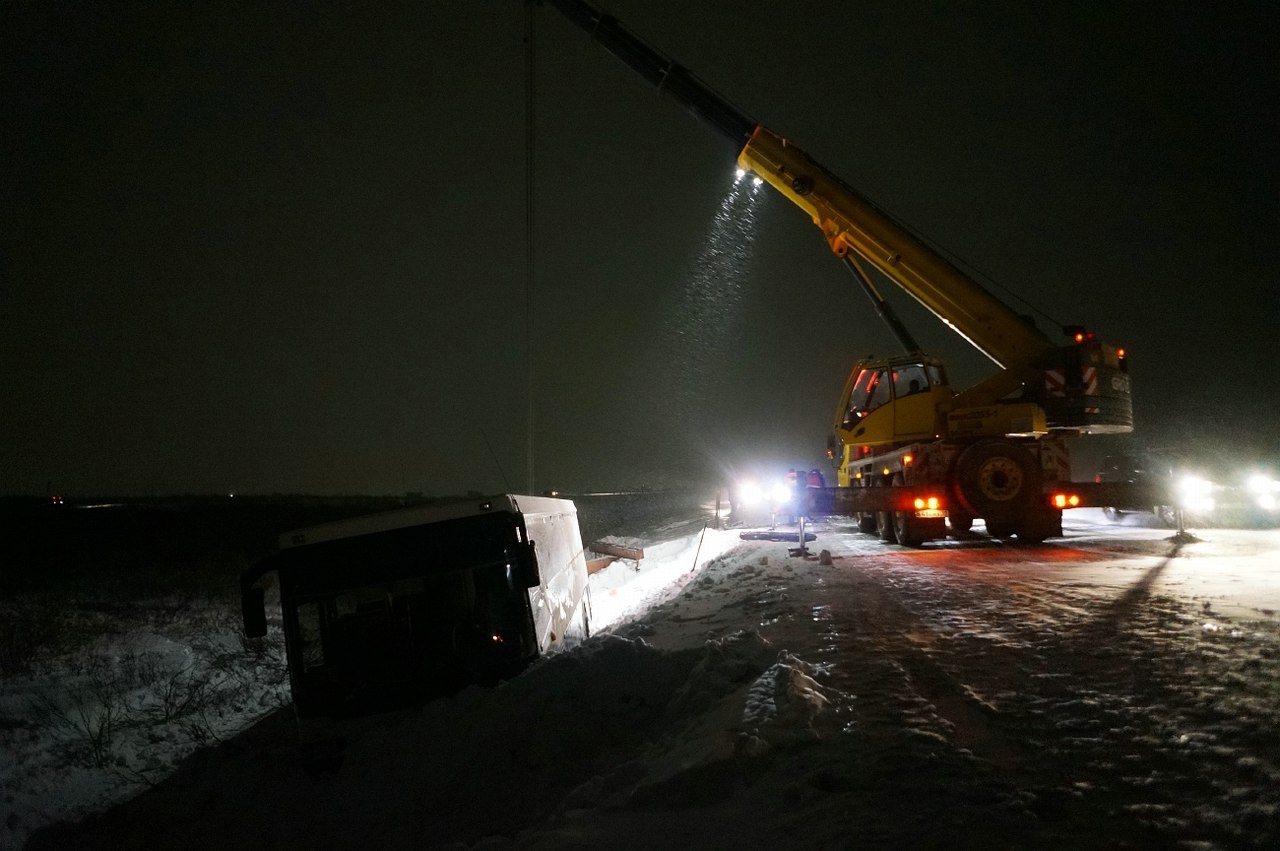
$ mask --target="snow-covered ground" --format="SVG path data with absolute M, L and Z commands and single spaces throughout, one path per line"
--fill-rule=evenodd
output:
M 270 847 L 637 848 L 672 847 L 1275 848 L 1280 839 L 1280 531 L 1209 530 L 1197 542 L 1177 543 L 1166 529 L 1107 525 L 1099 515 L 1071 512 L 1065 539 L 1026 549 L 975 539 L 907 551 L 837 525 L 822 525 L 807 557 L 789 550 L 795 544 L 739 541 L 737 533 L 711 529 L 658 544 L 647 542 L 642 562 L 619 561 L 591 581 L 598 635 L 495 689 L 474 688 L 416 710 L 352 723 L 342 761 L 322 773 L 299 760 L 288 709 L 260 714 L 285 698 L 274 661 L 248 655 L 225 623 L 186 638 L 127 638 L 165 656 L 165 671 L 185 663 L 216 676 L 235 656 L 255 672 L 235 701 L 208 700 L 203 716 L 177 715 L 209 739 L 172 777 L 102 815 L 36 832 L 29 847 Z M 134 793 L 150 759 L 163 768 L 184 726 L 163 726 L 152 702 L 152 726 L 125 725 L 130 738 L 103 767 L 70 770 L 33 728 L 7 722 L 0 733 L 13 760 L 3 768 L 6 843 L 15 847 L 38 826 L 77 816 Z M 6 720 L 24 686 L 13 683 L 3 695 Z M 223 730 L 261 718 L 237 737 Z

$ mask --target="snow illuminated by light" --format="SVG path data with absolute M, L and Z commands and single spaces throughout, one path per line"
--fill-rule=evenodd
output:
M 741 545 L 735 529 L 614 541 L 644 546 L 642 560 L 619 560 L 590 579 L 597 635 L 495 690 L 474 688 L 419 709 L 352 724 L 342 764 L 326 775 L 306 774 L 281 726 L 247 730 L 237 747 L 215 748 L 124 826 L 142 835 L 177 817 L 203 847 L 434 847 L 447 808 L 456 848 L 666 847 L 672 835 L 692 837 L 688 847 L 831 848 L 832 831 L 878 830 L 892 847 L 942 847 L 962 837 L 964 847 L 1062 847 L 1062 828 L 1093 830 L 1070 847 L 1110 847 L 1117 834 L 1147 840 L 1124 847 L 1275 848 L 1276 738 L 1280 531 L 1211 529 L 1189 546 L 1171 541 L 1168 530 L 1138 522 L 1108 523 L 1096 509 L 1079 509 L 1065 517 L 1066 539 L 1042 547 L 1016 548 L 948 541 L 914 552 L 836 527 L 816 526 L 826 558 L 798 558 L 785 542 Z M 112 762 L 98 769 L 65 762 L 67 729 L 12 723 L 2 733 L 12 760 L 0 761 L 0 847 L 20 847 L 31 832 L 56 820 L 82 817 L 164 779 L 193 744 L 183 723 L 122 730 Z M 241 652 L 231 620 L 194 608 L 163 635 L 150 629 L 103 638 L 99 651 L 115 662 L 144 652 L 164 669 L 191 670 L 210 650 L 237 661 L 248 690 L 200 721 L 225 741 L 287 699 L 280 661 Z M 7 682 L 2 717 L 18 719 L 38 690 L 73 684 L 84 668 Z M 548 795 L 517 820 L 493 801 L 535 788 Z M 1062 800 L 1081 813 L 1063 825 Z M 910 821 L 923 807 L 932 815 L 928 826 Z M 47 838 L 41 847 L 80 847 Z
M 739 169 L 739 175 L 727 189 L 711 219 L 698 252 L 690 266 L 678 300 L 665 322 L 664 344 L 673 374 L 669 376 L 671 407 L 685 412 L 687 426 L 696 429 L 710 425 L 704 419 L 719 406 L 722 378 L 740 331 L 754 260 L 758 210 L 764 194 L 756 183 L 746 180 L 746 172 Z

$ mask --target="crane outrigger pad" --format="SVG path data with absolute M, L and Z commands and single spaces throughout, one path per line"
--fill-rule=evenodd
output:
M 757 540 L 779 542 L 800 542 L 800 533 L 775 530 L 765 530 L 753 532 L 744 531 L 740 533 L 740 540 Z M 817 536 L 812 533 L 805 533 L 804 542 L 815 541 Z

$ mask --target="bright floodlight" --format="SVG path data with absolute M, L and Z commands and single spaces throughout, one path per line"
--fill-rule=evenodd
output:
M 1248 486 L 1258 506 L 1262 509 L 1269 512 L 1280 510 L 1280 480 L 1276 480 L 1267 475 L 1255 474 L 1248 481 Z
M 1280 481 L 1274 480 L 1268 476 L 1261 474 L 1256 474 L 1251 476 L 1248 482 L 1249 489 L 1255 493 L 1260 495 L 1268 493 L 1280 491 Z
M 1187 475 L 1179 483 L 1179 488 L 1182 508 L 1192 511 L 1212 511 L 1216 505 L 1213 495 L 1214 486 L 1211 482 L 1198 476 Z
M 772 493 L 773 500 L 777 503 L 781 504 L 790 500 L 792 496 L 792 492 L 790 488 L 783 484 L 779 484 L 774 486 Z
M 753 178 L 753 185 L 757 187 L 761 186 L 763 182 L 762 177 L 757 176 Z
M 735 172 L 735 180 L 741 180 L 746 175 L 746 171 L 742 168 L 738 168 Z
M 753 482 L 743 482 L 739 488 L 739 498 L 742 504 L 746 506 L 753 506 L 758 504 L 763 500 L 764 496 L 762 489 Z

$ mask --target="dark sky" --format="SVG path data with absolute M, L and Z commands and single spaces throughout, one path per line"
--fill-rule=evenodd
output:
M 16 3 L 0 10 L 3 180 L 0 238 L 0 493 L 135 494 L 186 492 L 448 493 L 528 488 L 523 5 L 515 0 L 378 4 L 376 14 L 336 5 Z M 1277 451 L 1280 374 L 1274 363 L 1280 283 L 1274 4 L 815 2 L 610 0 L 607 9 L 736 103 L 980 273 L 1003 299 L 1041 311 L 1041 327 L 1080 322 L 1130 350 L 1140 435 Z M 533 317 L 534 487 L 584 491 L 673 484 L 755 464 L 818 464 L 845 374 L 859 355 L 893 353 L 892 341 L 806 217 L 777 195 L 731 199 L 732 150 L 547 8 L 538 13 Z M 891 291 L 918 338 L 949 361 L 957 385 L 984 376 L 988 366 L 934 320 Z

